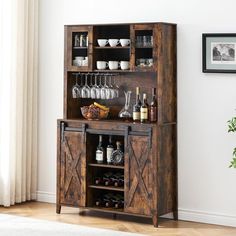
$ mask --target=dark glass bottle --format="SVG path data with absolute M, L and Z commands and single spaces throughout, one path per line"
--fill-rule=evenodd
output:
M 112 160 L 111 159 L 112 153 L 114 150 L 114 148 L 112 144 L 112 137 L 110 134 L 109 139 L 109 143 L 106 149 L 107 164 L 112 164 Z
M 102 135 L 99 135 L 99 143 L 97 147 L 96 154 L 96 159 L 97 163 L 103 163 L 104 157 L 104 150 L 102 146 Z
M 107 186 L 113 185 L 113 176 L 112 172 L 106 172 L 108 173 L 104 173 L 103 180 L 104 185 Z
M 103 178 L 100 176 L 96 176 L 95 179 L 95 181 L 94 181 L 96 185 L 103 185 Z
M 113 184 L 115 187 L 119 187 L 124 186 L 124 175 L 120 173 L 117 173 L 113 175 Z
M 104 202 L 104 206 L 110 208 L 114 206 L 114 195 L 112 194 L 105 194 L 103 200 Z
M 138 122 L 136 121 L 140 121 L 140 110 L 141 106 L 140 93 L 140 88 L 138 87 L 136 87 L 136 102 L 133 107 L 133 121 Z
M 149 114 L 150 112 L 149 116 L 150 122 L 156 122 L 157 120 L 157 105 L 156 92 L 156 88 L 152 88 L 152 100 L 150 105 Z
M 119 209 L 119 208 L 123 208 L 124 206 L 124 197 L 122 195 L 118 194 L 114 195 L 114 203 L 113 204 L 114 208 Z
M 121 142 L 117 141 L 116 143 L 117 147 L 117 149 L 112 152 L 112 163 L 115 165 L 123 165 L 124 161 L 124 154 L 122 150 L 121 149 Z
M 141 123 L 146 123 L 148 120 L 148 110 L 149 106 L 147 102 L 147 96 L 145 92 L 143 95 L 143 100 L 140 111 L 140 119 Z
M 95 205 L 98 207 L 103 207 L 105 205 L 104 202 L 103 197 L 100 197 L 95 200 Z

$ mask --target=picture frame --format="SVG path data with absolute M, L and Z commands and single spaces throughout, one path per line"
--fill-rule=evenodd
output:
M 203 34 L 202 35 L 202 72 L 205 73 L 236 73 L 236 53 L 235 55 L 236 47 L 236 33 L 205 33 Z

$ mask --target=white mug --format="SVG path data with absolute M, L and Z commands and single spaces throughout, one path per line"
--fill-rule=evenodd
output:
M 84 60 L 84 57 L 78 56 L 74 58 L 76 59 L 75 60 L 79 61 Z
M 88 60 L 83 60 L 82 62 L 82 66 L 88 66 Z
M 106 39 L 98 39 L 97 41 L 99 46 L 101 47 L 105 47 L 108 43 L 108 40 Z
M 98 71 L 99 70 L 105 70 L 107 67 L 108 63 L 105 61 L 97 61 L 96 63 Z
M 130 65 L 129 61 L 121 61 L 120 64 L 121 70 L 128 70 L 130 66 Z
M 116 47 L 119 43 L 119 39 L 109 39 L 108 41 L 110 46 L 112 47 Z
M 122 47 L 128 46 L 130 43 L 130 39 L 121 39 L 119 40 Z
M 112 70 L 117 70 L 119 67 L 119 62 L 117 61 L 109 61 L 108 64 L 109 69 Z

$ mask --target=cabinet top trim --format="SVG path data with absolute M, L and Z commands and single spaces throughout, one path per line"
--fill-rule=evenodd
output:
M 177 23 L 163 22 L 136 22 L 138 23 L 132 22 L 134 23 L 110 23 L 106 24 L 108 23 L 96 24 L 78 24 L 64 25 L 64 27 L 72 27 L 87 26 L 109 26 L 124 25 L 145 25 L 158 24 L 173 25 L 177 25 Z

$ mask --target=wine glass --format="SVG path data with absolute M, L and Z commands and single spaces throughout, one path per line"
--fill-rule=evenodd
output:
M 78 83 L 78 74 L 76 74 L 76 82 L 74 86 L 72 88 L 72 97 L 75 98 L 79 98 L 81 95 L 80 91 L 80 87 Z
M 104 83 L 102 87 L 101 88 L 101 99 L 106 99 L 106 93 L 105 80 Z
M 110 73 L 109 80 L 109 90 L 110 88 L 111 99 L 114 99 L 116 96 L 116 92 L 112 84 L 112 76 Z
M 107 84 L 107 75 L 105 75 L 105 82 L 104 86 L 105 90 L 105 98 L 107 99 L 111 99 L 111 91 L 108 85 Z
M 88 84 L 87 78 L 88 80 L 88 74 L 85 74 L 85 84 L 82 89 L 82 98 L 90 98 L 90 86 L 89 88 Z
M 102 86 L 101 79 L 101 74 L 99 77 L 99 85 L 97 85 L 96 90 L 96 98 L 99 99 L 101 98 L 101 90 Z
M 119 96 L 119 87 L 115 80 L 115 75 L 113 78 L 113 85 L 115 92 L 115 97 L 118 98 Z
M 94 77 L 95 82 L 94 80 L 95 83 L 92 85 L 92 77 L 91 75 L 90 87 L 91 97 L 92 99 L 96 99 L 96 93 L 97 79 L 95 74 Z

